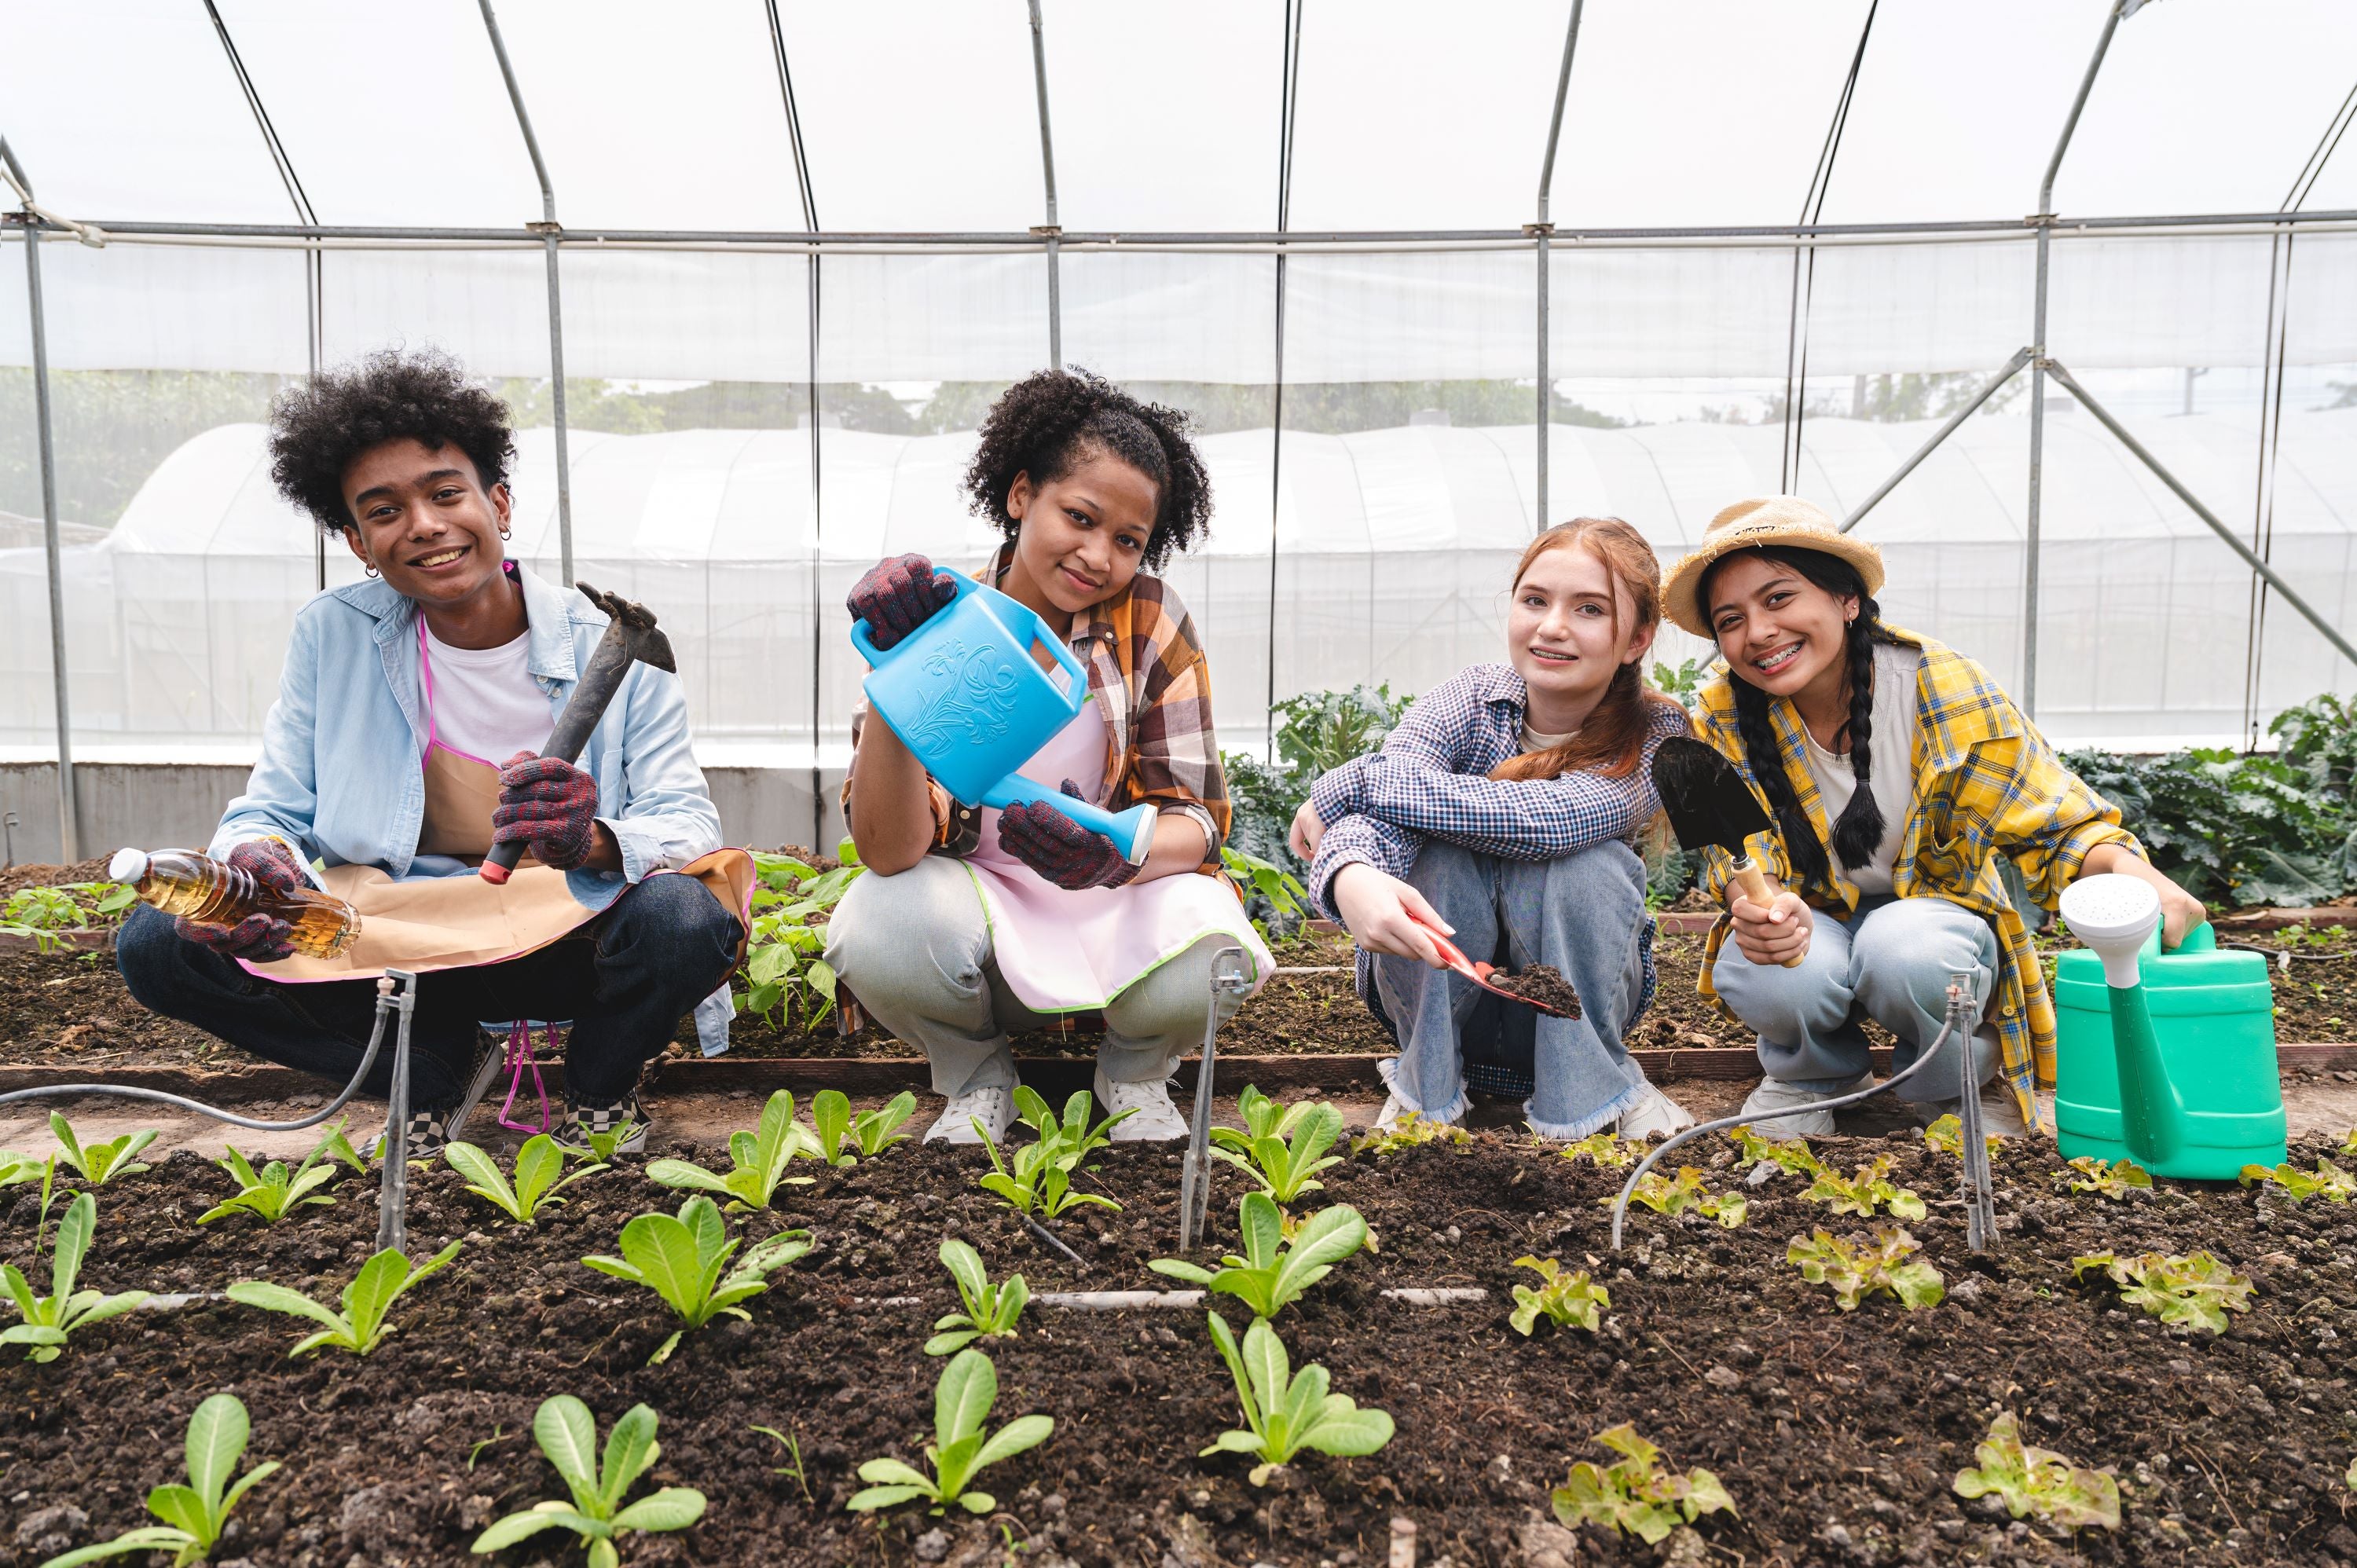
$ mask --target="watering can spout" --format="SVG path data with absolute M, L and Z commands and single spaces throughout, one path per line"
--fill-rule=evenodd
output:
M 2062 893 L 2061 912 L 2072 933 L 2101 958 L 2105 978 L 2117 1070 L 2123 1138 L 2136 1161 L 2149 1166 L 2171 1160 L 2185 1145 L 2189 1130 L 2185 1102 L 2165 1067 L 2145 993 L 2140 960 L 2147 950 L 2157 953 L 2161 915 L 2158 892 L 2141 879 L 2116 874 L 2081 878 Z

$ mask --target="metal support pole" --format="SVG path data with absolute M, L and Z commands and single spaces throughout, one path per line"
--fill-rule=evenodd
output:
M 1536 408 L 1534 485 L 1535 532 L 1551 526 L 1549 435 L 1552 400 L 1550 338 L 1551 285 L 1550 240 L 1553 231 L 1550 213 L 1552 181 L 1585 0 L 1573 0 L 1567 20 L 1566 34 L 1537 195 L 1537 220 L 1531 229 L 1536 240 Z
M 2011 378 L 2031 360 L 2031 349 L 2025 348 L 2017 351 L 2001 371 L 1986 383 L 1878 488 L 1840 523 L 1840 532 L 1848 532 Z
M 376 1251 L 390 1249 L 405 1251 L 405 1194 L 408 1159 L 407 1144 L 410 1096 L 411 1039 L 418 981 L 414 973 L 387 969 L 377 983 L 380 1017 L 389 1004 L 397 1013 L 397 1033 L 390 1079 L 386 1127 L 378 1150 L 380 1164 L 380 1223 Z M 462 1130 L 454 1125 L 449 1130 L 454 1136 Z
M 2308 603 L 2273 566 L 2259 556 L 2141 444 L 2058 362 L 2047 361 L 2047 371 L 2251 568 L 2267 582 L 2275 593 L 2320 632 L 2342 656 L 2357 667 L 2357 648 Z
M 1267 609 L 1265 725 L 1266 761 L 1275 763 L 1276 609 L 1278 593 L 1287 265 L 1287 252 L 1280 248 L 1275 259 L 1271 520 Z M 1307 0 L 1286 0 L 1282 77 L 1277 231 L 1283 235 L 1289 228 L 1290 175 L 1297 92 L 1301 28 Z
M 1191 1116 L 1189 1142 L 1182 1165 L 1179 1251 L 1191 1252 L 1200 1242 L 1205 1233 L 1210 1180 L 1210 1133 L 1213 1101 L 1217 1031 L 1251 987 L 1252 978 L 1246 971 L 1242 948 L 1231 945 L 1216 950 L 1211 959 L 1211 1002 Z
M 1944 1030 L 1953 1032 L 1961 1043 L 1958 1080 L 1962 1177 L 1961 1197 L 1965 1210 L 1968 1251 L 1976 1253 L 1988 1251 L 1996 1229 L 1992 1180 L 1980 1101 L 1980 1090 L 1970 1070 L 1977 1008 L 1973 998 L 1973 977 L 1968 973 L 1953 973 L 1946 993 Z
M 569 482 L 569 456 L 559 273 L 559 249 L 563 230 L 557 219 L 552 184 L 490 0 L 479 0 L 479 9 L 543 196 L 544 220 L 526 227 L 544 241 L 549 315 L 554 426 L 560 540 L 561 580 L 567 585 L 574 581 L 575 572 Z
M 2052 191 L 2062 162 L 2119 22 L 2143 0 L 2117 0 L 2109 13 L 2043 176 L 2034 220 L 2037 224 L 2029 472 L 2025 534 L 2023 636 L 2023 673 L 2018 694 L 2024 714 L 2034 720 L 2037 702 L 2038 629 L 2041 530 L 2043 437 L 2048 338 L 2050 254 L 2053 219 Z
M 1040 0 L 1029 0 L 1028 11 L 1045 189 L 1046 216 L 1043 227 L 1034 231 L 1044 237 L 1048 275 L 1050 365 L 1060 370 L 1063 364 L 1060 330 L 1060 227 Z

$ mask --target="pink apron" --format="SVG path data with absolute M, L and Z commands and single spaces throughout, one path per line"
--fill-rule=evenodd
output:
M 264 964 L 244 963 L 250 972 L 275 981 L 298 983 L 375 977 L 390 967 L 418 972 L 487 963 L 528 953 L 562 938 L 602 912 L 581 904 L 572 894 L 567 874 L 537 863 L 528 854 L 507 883 L 496 886 L 472 875 L 395 880 L 379 867 L 346 865 L 328 868 L 319 877 L 326 889 L 351 903 L 363 918 L 359 939 L 333 960 L 296 956 Z M 500 799 L 500 767 L 439 742 L 434 716 L 434 682 L 423 618 L 418 624 L 420 674 L 428 728 L 421 766 L 425 796 L 417 852 L 479 863 L 492 844 L 491 815 Z M 701 881 L 748 927 L 754 871 L 747 852 L 724 847 L 679 869 Z
M 1257 990 L 1270 972 L 1272 959 L 1225 879 L 1183 873 L 1117 887 L 1067 891 L 1052 885 L 999 846 L 996 809 L 985 810 L 979 847 L 965 862 L 983 902 L 999 972 L 1015 995 L 1036 1012 L 1050 1014 L 1100 1009 L 1141 978 L 1208 935 L 1222 934 L 1245 950 Z M 1021 775 L 1053 788 L 1069 779 L 1092 800 L 1103 787 L 1107 747 L 1106 725 L 1093 700 L 1025 765 Z

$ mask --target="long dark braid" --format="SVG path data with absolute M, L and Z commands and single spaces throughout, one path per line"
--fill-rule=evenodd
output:
M 1858 610 L 1845 632 L 1845 672 L 1849 691 L 1849 714 L 1835 738 L 1836 747 L 1846 743 L 1856 786 L 1833 831 L 1835 849 L 1845 867 L 1854 869 L 1870 861 L 1887 828 L 1870 784 L 1874 643 L 1891 639 L 1878 619 L 1878 607 L 1855 569 L 1836 556 L 1803 548 L 1764 544 L 1753 550 L 1792 567 L 1812 583 L 1838 598 L 1856 597 Z M 1772 698 L 1740 676 L 1730 663 L 1728 673 L 1747 764 L 1776 817 L 1789 865 L 1799 882 L 1831 880 L 1831 867 L 1826 850 L 1801 804 L 1785 769 L 1781 749 L 1770 716 Z M 1715 565 L 1698 586 L 1706 606 Z

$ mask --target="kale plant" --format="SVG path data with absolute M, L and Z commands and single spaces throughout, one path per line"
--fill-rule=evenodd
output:
M 153 1487 L 146 1498 L 147 1509 L 164 1524 L 136 1528 L 112 1541 L 73 1551 L 49 1560 L 41 1568 L 63 1568 L 120 1555 L 171 1551 L 174 1568 L 208 1561 L 225 1532 L 229 1514 L 250 1489 L 281 1467 L 278 1462 L 266 1460 L 238 1477 L 237 1468 L 249 1443 L 250 1423 L 245 1407 L 233 1394 L 215 1393 L 198 1405 L 188 1424 L 184 1446 L 187 1485 L 168 1484 Z
M 496 1552 L 553 1528 L 569 1530 L 587 1547 L 589 1568 L 619 1568 L 618 1535 L 632 1531 L 662 1532 L 688 1529 L 701 1518 L 707 1505 L 704 1494 L 691 1487 L 665 1487 L 627 1506 L 622 1501 L 634 1483 L 661 1458 L 657 1416 L 645 1403 L 636 1404 L 619 1418 L 609 1434 L 600 1465 L 593 1415 L 581 1400 L 560 1394 L 543 1402 L 533 1420 L 534 1441 L 567 1487 L 570 1501 L 547 1500 L 499 1520 L 478 1536 L 470 1550 L 475 1555 Z
M 1562 1327 L 1577 1326 L 1593 1333 L 1601 1329 L 1601 1312 L 1611 1305 L 1609 1290 L 1592 1283 L 1587 1270 L 1565 1273 L 1557 1260 L 1526 1255 L 1514 1261 L 1513 1267 L 1532 1269 L 1540 1275 L 1542 1283 L 1535 1289 L 1521 1283 L 1513 1284 L 1512 1294 L 1517 1305 L 1509 1322 L 1515 1330 L 1528 1337 L 1542 1316 Z
M 1256 1317 L 1246 1329 L 1241 1347 L 1225 1321 L 1212 1312 L 1207 1315 L 1207 1327 L 1233 1379 L 1247 1427 L 1222 1432 L 1199 1456 L 1225 1452 L 1251 1454 L 1262 1461 L 1248 1473 L 1252 1485 L 1262 1486 L 1305 1448 L 1337 1456 L 1359 1456 L 1377 1452 L 1390 1441 L 1394 1430 L 1392 1416 L 1380 1409 L 1358 1407 L 1348 1396 L 1329 1391 L 1329 1377 L 1324 1367 L 1310 1363 L 1294 1373 L 1285 1346 L 1265 1318 Z
M 2124 1259 L 2108 1251 L 2072 1258 L 2073 1278 L 2083 1280 L 2090 1271 L 2100 1270 L 2116 1288 L 2123 1302 L 2138 1306 L 2168 1325 L 2193 1326 L 2217 1336 L 2228 1328 L 2228 1313 L 2247 1311 L 2255 1288 L 2250 1280 L 2234 1273 L 2205 1250 L 2181 1256 L 2147 1253 Z
M 686 1332 L 699 1328 L 721 1314 L 749 1320 L 740 1303 L 767 1290 L 767 1274 L 804 1256 L 813 1246 L 809 1230 L 792 1230 L 778 1232 L 750 1248 L 732 1271 L 726 1267 L 742 1241 L 727 1238 L 720 1212 L 708 1197 L 689 1197 L 676 1216 L 656 1213 L 638 1215 L 623 1226 L 618 1243 L 622 1257 L 594 1255 L 581 1260 L 589 1269 L 654 1290 L 682 1320 L 683 1327 L 673 1332 L 648 1359 L 650 1367 L 666 1360 Z
M 1927 1262 L 1909 1260 L 1921 1247 L 1902 1227 L 1878 1227 L 1871 1240 L 1857 1235 L 1838 1239 L 1820 1228 L 1808 1239 L 1794 1237 L 1788 1245 L 1788 1262 L 1798 1266 L 1804 1280 L 1829 1285 L 1842 1312 L 1855 1310 L 1865 1299 L 1878 1293 L 1890 1294 L 1908 1311 L 1936 1305 L 1945 1294 L 1942 1275 Z
M 148 1296 L 145 1291 L 130 1291 L 109 1295 L 96 1290 L 75 1290 L 80 1270 L 89 1252 L 96 1226 L 96 1203 L 91 1193 L 81 1192 L 72 1199 L 59 1225 L 50 1254 L 50 1293 L 45 1296 L 35 1296 L 24 1273 L 12 1264 L 0 1264 L 0 1286 L 16 1308 L 20 1322 L 0 1332 L 0 1345 L 27 1345 L 27 1360 L 43 1363 L 56 1359 L 74 1331 L 133 1309 Z
M 1978 1466 L 1959 1471 L 1953 1484 L 1953 1491 L 1967 1499 L 1993 1494 L 2000 1498 L 2014 1520 L 2033 1515 L 2068 1530 L 2092 1527 L 2115 1530 L 2121 1523 L 2120 1492 L 2112 1473 L 2078 1466 L 2062 1455 L 2023 1443 L 2012 1411 L 2007 1410 L 1999 1412 L 1975 1451 Z
M 870 1483 L 845 1505 L 854 1511 L 873 1512 L 920 1498 L 931 1501 L 937 1516 L 953 1503 L 972 1514 L 987 1515 L 996 1510 L 996 1499 L 989 1494 L 969 1489 L 969 1484 L 982 1469 L 1038 1445 L 1053 1433 L 1054 1420 L 1039 1413 L 1021 1416 L 985 1436 L 985 1423 L 998 1394 L 994 1364 L 979 1351 L 967 1348 L 952 1358 L 938 1381 L 935 1401 L 935 1443 L 927 1445 L 926 1455 L 935 1473 L 930 1477 L 899 1460 L 874 1458 L 859 1466 L 858 1477 Z
M 1012 1274 L 1002 1284 L 992 1284 L 977 1251 L 967 1242 L 952 1238 L 942 1240 L 938 1256 L 956 1284 L 964 1311 L 946 1315 L 934 1323 L 935 1334 L 922 1348 L 926 1356 L 946 1355 L 963 1348 L 979 1337 L 1016 1337 L 1015 1326 L 1029 1298 L 1028 1283 L 1022 1273 Z
M 1649 1544 L 1659 1543 L 1682 1523 L 1691 1523 L 1706 1513 L 1737 1511 L 1724 1486 L 1712 1472 L 1698 1467 L 1682 1474 L 1660 1468 L 1661 1449 L 1636 1434 L 1632 1423 L 1623 1423 L 1596 1435 L 1595 1441 L 1624 1456 L 1608 1467 L 1583 1461 L 1572 1465 L 1566 1485 L 1552 1491 L 1551 1499 L 1557 1520 L 1568 1529 L 1591 1523 L 1638 1536 Z
M 402 1250 L 387 1248 L 369 1258 L 342 1294 L 342 1314 L 294 1290 L 266 1282 L 242 1280 L 228 1286 L 229 1299 L 262 1309 L 307 1317 L 322 1325 L 322 1329 L 297 1343 L 288 1353 L 293 1358 L 332 1346 L 365 1357 L 380 1345 L 388 1331 L 387 1313 L 401 1294 L 448 1263 L 460 1251 L 460 1243 L 454 1240 L 421 1265 L 414 1266 Z

